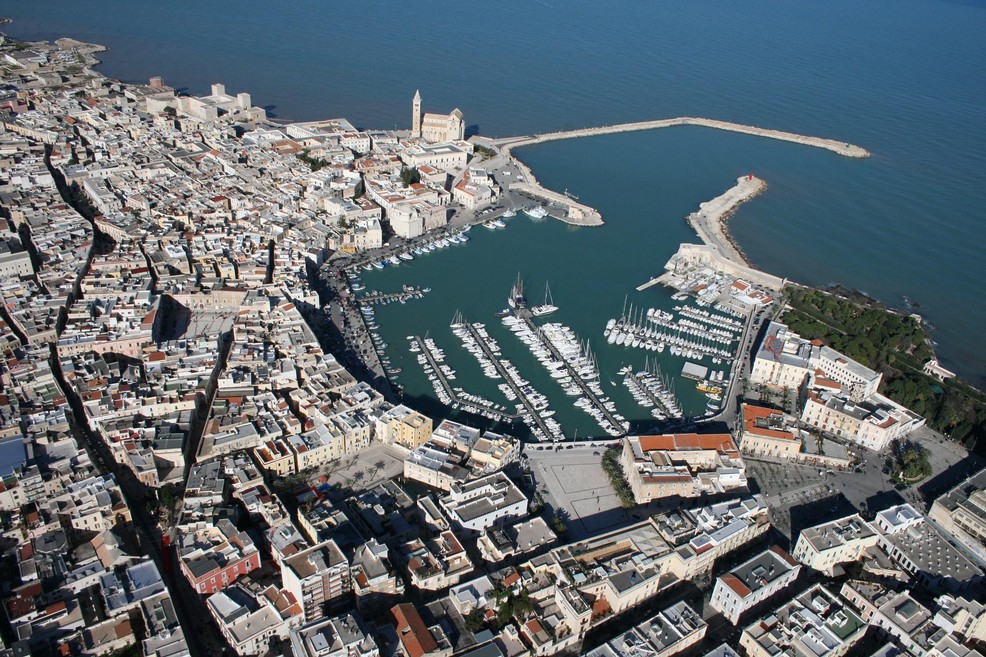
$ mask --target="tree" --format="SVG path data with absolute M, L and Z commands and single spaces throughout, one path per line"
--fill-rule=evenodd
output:
M 484 612 L 480 609 L 474 609 L 466 616 L 465 621 L 466 628 L 473 633 L 479 632 L 485 628 L 485 623 Z
M 400 171 L 400 176 L 404 187 L 408 187 L 409 185 L 419 183 L 421 178 L 419 172 L 416 167 L 409 168 L 405 167 Z

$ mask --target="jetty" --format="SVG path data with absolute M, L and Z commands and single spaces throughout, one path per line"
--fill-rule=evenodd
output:
M 616 418 L 613 413 L 607 410 L 604 404 L 585 382 L 579 373 L 548 339 L 546 339 L 541 330 L 526 314 L 521 319 L 538 340 L 544 348 L 550 352 L 556 361 L 562 363 L 573 383 L 578 386 L 584 396 L 601 415 L 617 430 L 623 430 L 623 422 Z
M 439 385 L 450 400 L 452 406 L 474 414 L 484 416 L 499 422 L 510 423 L 520 419 L 520 415 L 515 413 L 509 413 L 493 408 L 491 401 L 489 407 L 461 397 L 451 385 L 444 372 L 423 338 L 419 336 L 412 336 L 412 340 L 417 346 L 436 376 Z
M 395 301 L 404 303 L 409 300 L 423 297 L 428 289 L 415 288 L 410 286 L 406 286 L 401 292 L 386 293 L 373 291 L 359 298 L 359 302 L 364 305 L 371 304 L 387 304 Z
M 508 155 L 511 149 L 550 141 L 628 132 L 642 131 L 687 125 L 704 127 L 785 141 L 829 150 L 845 157 L 858 158 L 870 157 L 869 151 L 859 146 L 836 140 L 806 135 L 719 120 L 697 117 L 679 117 L 639 122 L 634 122 L 525 136 L 499 139 L 492 142 Z
M 722 256 L 740 266 L 749 266 L 748 262 L 726 230 L 725 223 L 739 206 L 761 194 L 766 188 L 766 183 L 761 179 L 751 174 L 737 179 L 736 185 L 714 199 L 700 204 L 698 211 L 690 214 L 686 219 L 703 243 L 716 247 Z
M 669 408 L 667 404 L 658 396 L 635 374 L 631 371 L 626 373 L 625 378 L 634 384 L 659 412 L 663 413 L 668 420 L 675 420 L 679 419 L 680 412 L 676 409 Z
M 483 337 L 471 322 L 462 322 L 462 324 L 472 336 L 486 357 L 493 365 L 497 371 L 512 390 L 526 410 L 531 422 L 535 424 L 545 437 L 549 438 L 555 436 L 555 432 L 550 429 L 528 398 L 527 394 L 517 384 L 501 362 L 499 357 L 495 355 Z

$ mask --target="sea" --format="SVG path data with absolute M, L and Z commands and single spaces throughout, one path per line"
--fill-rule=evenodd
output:
M 571 192 L 603 213 L 605 227 L 578 229 L 519 216 L 504 231 L 473 230 L 471 242 L 365 278 L 368 287 L 384 290 L 410 284 L 432 287 L 425 299 L 379 310 L 378 316 L 394 362 L 402 364 L 409 398 L 432 399 L 430 386 L 407 350 L 406 334 L 430 334 L 448 350 L 458 348 L 447 326 L 456 311 L 492 325 L 518 272 L 536 302 L 549 281 L 562 320 L 598 350 L 606 379 L 625 362 L 643 368 L 644 353 L 610 352 L 601 335 L 607 319 L 619 316 L 626 301 L 637 307 L 672 307 L 667 290 L 633 290 L 656 274 L 681 241 L 696 241 L 683 218 L 751 172 L 769 184 L 765 193 L 738 209 L 729 230 L 755 266 L 800 283 L 855 288 L 895 308 L 918 313 L 929 323 L 941 363 L 976 384 L 986 385 L 984 254 L 986 221 L 986 2 L 935 0 L 714 0 L 686 3 L 654 1 L 512 0 L 470 6 L 443 0 L 424 2 L 293 0 L 289 2 L 155 0 L 5 0 L 0 13 L 15 19 L 2 30 L 19 39 L 73 38 L 104 44 L 102 72 L 125 81 L 145 81 L 155 74 L 188 93 L 203 93 L 216 81 L 233 93 L 249 91 L 254 102 L 282 121 L 345 117 L 362 128 L 409 128 L 412 95 L 420 88 L 425 111 L 463 110 L 470 132 L 499 137 L 686 115 L 716 118 L 864 145 L 873 157 L 855 161 L 818 149 L 692 126 L 549 143 L 516 151 L 547 187 Z M 567 432 L 592 433 L 592 421 L 569 406 L 559 413 Z M 468 373 L 470 364 L 460 355 L 455 365 Z M 537 388 L 553 383 L 530 376 Z

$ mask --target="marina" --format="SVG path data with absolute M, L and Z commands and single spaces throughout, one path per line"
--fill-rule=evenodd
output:
M 549 409 L 547 397 L 534 389 L 529 382 L 520 375 L 519 371 L 510 361 L 503 359 L 498 344 L 485 330 L 485 325 L 464 322 L 459 315 L 451 326 L 455 334 L 462 340 L 464 348 L 476 357 L 488 378 L 502 378 L 518 401 L 517 410 L 522 421 L 529 426 L 535 437 L 540 441 L 558 441 L 564 438 L 560 424 L 552 418 L 553 412 Z
M 555 322 L 539 327 L 525 315 L 518 317 L 504 317 L 501 321 L 522 341 L 568 395 L 579 397 L 573 404 L 593 417 L 606 433 L 612 436 L 621 436 L 630 428 L 624 417 L 616 413 L 615 403 L 605 396 L 599 382 L 599 372 L 590 350 L 584 349 L 571 329 Z
M 417 354 L 418 363 L 422 366 L 427 377 L 432 383 L 436 394 L 441 402 L 453 408 L 458 409 L 502 423 L 511 423 L 521 418 L 520 414 L 507 412 L 506 408 L 478 395 L 467 393 L 460 387 L 453 387 L 450 382 L 456 379 L 456 373 L 445 361 L 444 351 L 437 347 L 433 340 L 416 336 L 407 336 L 411 344 L 410 351 Z

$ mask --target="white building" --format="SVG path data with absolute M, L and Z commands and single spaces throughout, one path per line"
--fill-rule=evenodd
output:
M 833 576 L 840 565 L 857 561 L 861 558 L 865 550 L 878 544 L 879 537 L 875 530 L 857 514 L 802 530 L 792 555 L 800 562 L 817 571 Z
M 379 648 L 355 614 L 349 613 L 338 617 L 324 618 L 292 630 L 290 634 L 291 650 L 294 657 L 380 657 Z
M 448 494 L 440 500 L 440 504 L 452 522 L 464 531 L 477 534 L 490 527 L 506 523 L 509 520 L 526 516 L 528 509 L 528 500 L 516 485 L 502 472 L 498 472 L 472 481 L 453 484 Z
M 795 581 L 800 573 L 801 565 L 779 547 L 773 546 L 729 572 L 717 578 L 710 603 L 712 607 L 719 611 L 734 625 L 738 624 L 741 615 L 769 598 Z
M 740 645 L 749 657 L 775 657 L 779 655 L 812 655 L 816 657 L 842 657 L 864 635 L 867 626 L 842 600 L 820 585 L 816 585 L 793 600 L 746 627 L 741 636 Z

